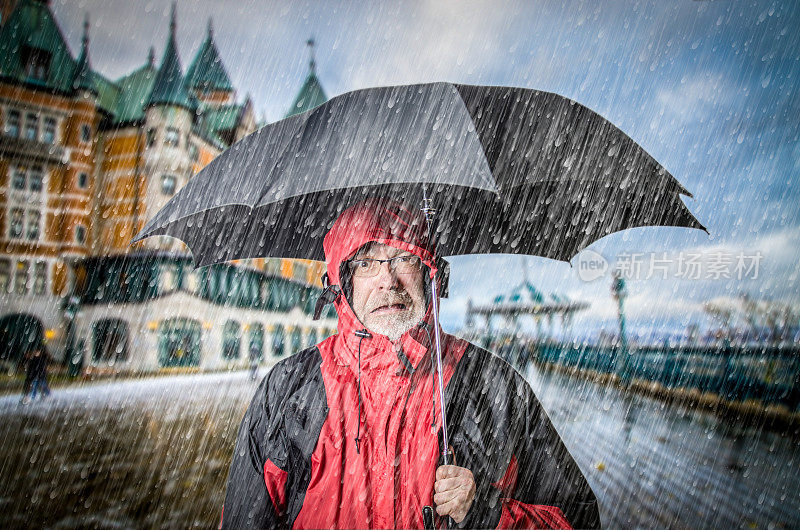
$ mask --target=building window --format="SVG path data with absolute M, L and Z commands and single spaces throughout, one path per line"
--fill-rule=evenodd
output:
M 174 175 L 163 175 L 162 177 L 161 188 L 162 194 L 170 196 L 174 194 L 176 189 L 177 179 Z
M 222 356 L 226 359 L 235 359 L 240 357 L 241 339 L 241 327 L 238 321 L 230 320 L 223 325 L 223 341 Z
M 259 361 L 263 359 L 264 337 L 265 336 L 264 327 L 261 323 L 255 322 L 250 324 L 249 333 L 250 331 L 250 337 L 248 351 L 248 356 L 251 362 L 255 361 Z
M 85 143 L 89 143 L 91 140 L 91 128 L 90 126 L 86 124 L 82 124 L 81 127 L 81 142 Z
M 41 192 L 43 185 L 43 174 L 41 166 L 33 166 L 29 172 L 28 181 L 28 186 L 30 191 L 37 192 Z
M 27 235 L 28 240 L 38 240 L 40 232 L 40 228 L 41 216 L 40 212 L 33 210 L 29 210 L 27 217 L 28 224 Z
M 123 362 L 128 359 L 129 327 L 125 320 L 109 318 L 96 321 L 93 326 L 94 350 L 92 356 L 93 362 Z
M 24 135 L 25 139 L 30 140 L 36 140 L 38 135 L 38 116 L 33 113 L 27 113 L 26 117 Z
M 274 329 L 272 339 L 272 348 L 274 357 L 279 357 L 283 355 L 285 351 L 285 331 L 283 325 L 277 324 Z
M 7 293 L 10 287 L 10 264 L 9 260 L 5 259 L 0 259 L 0 293 Z
M 84 244 L 86 240 L 86 228 L 82 225 L 77 225 L 76 227 L 75 234 L 75 238 L 77 243 L 80 244 Z
M 302 333 L 300 327 L 296 327 L 292 330 L 290 342 L 291 353 L 297 353 L 303 349 L 302 342 Z
M 56 128 L 56 120 L 51 117 L 46 117 L 44 120 L 42 140 L 46 143 L 51 144 L 55 142 Z
M 27 262 L 21 260 L 17 262 L 15 277 L 16 294 L 21 295 L 27 294 L 28 290 L 28 272 L 29 266 Z
M 37 165 L 29 169 L 24 166 L 12 166 L 11 173 L 11 187 L 16 190 L 27 190 L 38 193 L 41 193 L 43 189 L 43 179 L 44 175 L 42 166 Z
M 43 262 L 36 262 L 34 270 L 34 281 L 33 290 L 34 294 L 39 295 L 44 294 L 46 288 L 47 280 L 47 264 Z
M 318 341 L 318 337 L 317 330 L 313 328 L 312 328 L 307 338 L 307 347 L 311 347 L 316 345 Z
M 45 50 L 24 46 L 21 51 L 20 56 L 25 74 L 27 78 L 40 81 L 46 81 L 48 77 L 51 57 L 50 53 Z
M 198 148 L 196 144 L 192 142 L 188 144 L 188 150 L 190 159 L 194 162 L 197 162 L 199 158 L 199 152 Z
M 21 116 L 19 110 L 9 109 L 7 115 L 5 125 L 5 135 L 12 137 L 18 137 L 20 133 Z
M 173 127 L 167 127 L 165 131 L 165 144 L 169 146 L 173 146 L 175 147 L 179 146 L 179 130 Z
M 161 366 L 198 366 L 200 362 L 202 329 L 199 321 L 182 318 L 173 318 L 160 322 L 159 327 L 159 362 Z
M 88 175 L 83 172 L 78 175 L 78 187 L 81 189 L 86 189 L 88 186 Z
M 24 190 L 26 187 L 26 168 L 23 166 L 17 166 L 13 168 L 12 175 L 12 185 L 13 189 L 20 190 Z
M 146 145 L 147 147 L 151 147 L 155 144 L 156 133 L 155 129 L 151 128 L 147 130 L 146 135 Z
M 9 228 L 9 238 L 21 238 L 23 231 L 23 219 L 24 213 L 23 209 L 19 208 L 13 208 L 11 212 Z

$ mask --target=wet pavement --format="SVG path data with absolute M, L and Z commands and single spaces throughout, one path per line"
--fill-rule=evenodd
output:
M 796 440 L 784 434 L 737 426 L 735 421 L 719 419 L 705 412 L 665 403 L 556 373 L 540 373 L 532 368 L 527 375 L 536 393 L 596 494 L 600 503 L 603 525 L 612 528 L 800 528 L 800 450 Z
M 244 373 L 164 377 L 57 390 L 47 401 L 21 406 L 17 395 L 0 398 L 0 485 L 0 527 L 43 527 L 66 528 L 215 527 L 219 520 L 228 466 L 238 424 L 257 385 Z M 599 499 L 605 528 L 733 528 L 800 528 L 800 451 L 791 438 L 750 428 L 742 429 L 701 412 L 685 409 L 558 374 L 541 374 L 531 368 L 527 376 Z

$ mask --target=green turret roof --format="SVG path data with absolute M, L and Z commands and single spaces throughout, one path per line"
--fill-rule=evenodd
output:
M 170 34 L 161 64 L 153 84 L 153 88 L 148 101 L 148 106 L 157 105 L 173 105 L 191 109 L 192 105 L 185 85 L 175 41 L 175 9 L 174 3 L 170 25 Z
M 250 104 L 248 101 L 243 104 L 234 104 L 219 106 L 209 106 L 202 109 L 199 113 L 199 119 L 195 128 L 195 132 L 217 147 L 223 149 L 230 145 L 234 140 L 234 132 L 240 121 L 243 112 L 246 106 Z
M 203 114 L 204 120 L 212 130 L 222 130 L 231 129 L 237 126 L 243 105 L 235 104 L 208 108 Z
M 298 95 L 289 110 L 286 117 L 308 111 L 326 102 L 328 99 L 319 81 L 314 72 L 311 72 L 307 77 Z
M 63 91 L 71 91 L 76 66 L 64 38 L 45 2 L 30 0 L 20 0 L 17 6 L 0 30 L 0 76 L 18 81 L 41 85 L 48 88 Z M 35 72 L 26 72 L 26 67 L 33 57 L 36 62 L 46 65 L 38 72 L 46 72 L 42 79 L 38 79 Z
M 307 40 L 310 52 L 309 73 L 301 89 L 285 117 L 287 117 L 308 111 L 326 102 L 328 99 L 316 75 L 316 62 L 314 56 L 314 38 Z
M 89 26 L 88 15 L 84 23 L 84 32 L 82 42 L 81 54 L 78 60 L 72 84 L 72 88 L 76 90 L 86 90 L 97 95 L 98 91 L 95 85 L 93 75 L 90 64 L 88 47 L 89 45 L 89 35 L 88 37 Z
M 115 123 L 123 123 L 137 121 L 144 117 L 144 109 L 148 102 L 158 71 L 149 60 L 144 66 L 125 76 L 116 81 L 120 94 L 115 107 Z
M 203 91 L 221 90 L 224 91 L 233 91 L 233 87 L 219 55 L 218 51 L 213 38 L 213 30 L 211 22 L 209 21 L 207 37 L 186 73 L 186 84 L 188 88 Z
M 97 96 L 97 100 L 98 106 L 108 114 L 113 116 L 116 111 L 117 102 L 121 92 L 119 87 L 113 82 L 96 72 L 92 70 L 92 81 L 93 91 Z

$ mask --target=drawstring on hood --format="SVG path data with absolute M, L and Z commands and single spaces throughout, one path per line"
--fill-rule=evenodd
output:
M 357 433 L 355 439 L 357 454 L 360 454 L 360 430 L 362 411 L 361 379 L 361 344 L 365 338 L 371 338 L 372 336 L 366 328 L 355 332 L 355 335 L 360 338 L 358 345 L 358 380 L 357 384 L 358 404 L 358 416 Z

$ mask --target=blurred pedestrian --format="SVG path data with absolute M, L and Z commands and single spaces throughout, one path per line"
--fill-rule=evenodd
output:
M 255 344 L 251 344 L 249 352 L 250 370 L 250 376 L 251 380 L 256 380 L 258 377 L 258 368 L 259 362 L 261 355 L 261 351 L 257 344 L 253 343 Z
M 49 396 L 50 391 L 47 379 L 47 367 L 49 356 L 44 345 L 40 343 L 33 349 L 27 352 L 25 356 L 26 370 L 26 376 L 23 388 L 23 394 L 21 402 L 27 404 L 37 397 L 37 393 L 41 392 L 42 398 Z

